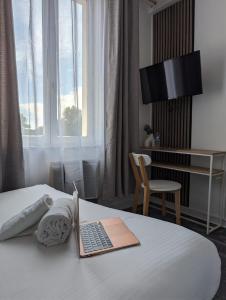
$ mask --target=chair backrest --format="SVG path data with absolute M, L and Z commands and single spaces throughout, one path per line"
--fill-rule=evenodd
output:
M 145 167 L 146 166 L 149 166 L 150 165 L 152 161 L 150 156 L 145 154 L 140 154 L 132 153 L 132 155 L 134 159 L 136 166 L 140 167 L 139 158 L 142 157 L 144 162 Z
M 129 156 L 131 164 L 131 165 L 136 182 L 136 183 L 139 187 L 143 181 L 144 185 L 145 186 L 149 187 L 149 180 L 148 175 L 146 170 L 146 166 L 152 165 L 151 164 L 152 161 L 150 156 L 143 154 L 130 153 Z

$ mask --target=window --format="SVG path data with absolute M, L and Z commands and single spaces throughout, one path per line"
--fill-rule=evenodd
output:
M 63 136 L 68 142 L 75 142 L 77 137 L 88 138 L 86 79 L 86 4 L 85 0 L 66 0 L 46 1 L 38 0 L 34 1 L 28 0 L 13 0 L 13 5 L 15 36 L 17 71 L 18 77 L 19 101 L 23 139 L 29 138 L 35 146 L 39 140 L 43 140 L 49 145 L 53 145 L 59 142 L 58 139 Z
M 15 0 L 13 2 L 15 42 L 16 48 L 16 54 L 17 70 L 19 94 L 19 100 L 21 119 L 22 130 L 24 135 L 44 135 L 43 127 L 44 123 L 43 112 L 43 58 L 42 35 L 42 1 L 36 1 L 33 6 L 32 14 L 33 14 L 32 24 L 30 22 L 30 8 L 28 0 L 23 0 L 19 1 Z M 29 29 L 32 29 L 32 34 L 33 40 L 30 40 L 29 33 Z

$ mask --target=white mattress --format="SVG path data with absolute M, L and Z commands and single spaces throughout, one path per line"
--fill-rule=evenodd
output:
M 215 245 L 203 237 L 182 227 L 166 222 L 125 212 L 119 211 L 82 201 L 81 206 L 81 220 L 94 220 L 114 216 L 120 216 L 140 240 L 141 246 L 121 250 L 98 256 L 83 259 L 79 259 L 74 234 L 65 245 L 47 248 L 37 243 L 34 237 L 27 237 L 14 239 L 0 243 L 0 300 L 10 299 L 25 300 L 76 300 L 113 300 L 124 299 L 144 300 L 148 299 L 155 300 L 205 300 L 212 299 L 218 288 L 220 280 L 220 273 L 221 262 Z M 66 195 L 46 185 L 40 185 L 24 189 L 0 194 L 0 224 L 26 206 L 32 203 L 44 193 L 48 193 L 55 199 Z

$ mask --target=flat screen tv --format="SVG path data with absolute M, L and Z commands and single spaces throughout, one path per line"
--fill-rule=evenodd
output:
M 189 96 L 201 94 L 203 93 L 202 85 L 201 66 L 200 51 L 196 51 L 186 55 L 182 56 L 167 60 L 166 60 L 161 63 L 140 69 L 140 74 L 141 84 L 143 103 L 146 104 L 159 101 L 175 99 L 184 96 Z

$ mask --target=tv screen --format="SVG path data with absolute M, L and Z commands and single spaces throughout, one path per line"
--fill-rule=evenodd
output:
M 163 61 L 164 62 L 155 65 L 140 69 L 141 86 L 142 92 L 143 103 L 146 104 L 159 101 L 175 99 L 179 97 L 197 95 L 203 93 L 202 87 L 201 64 L 200 51 L 196 51 L 192 53 L 187 55 L 186 55 Z

